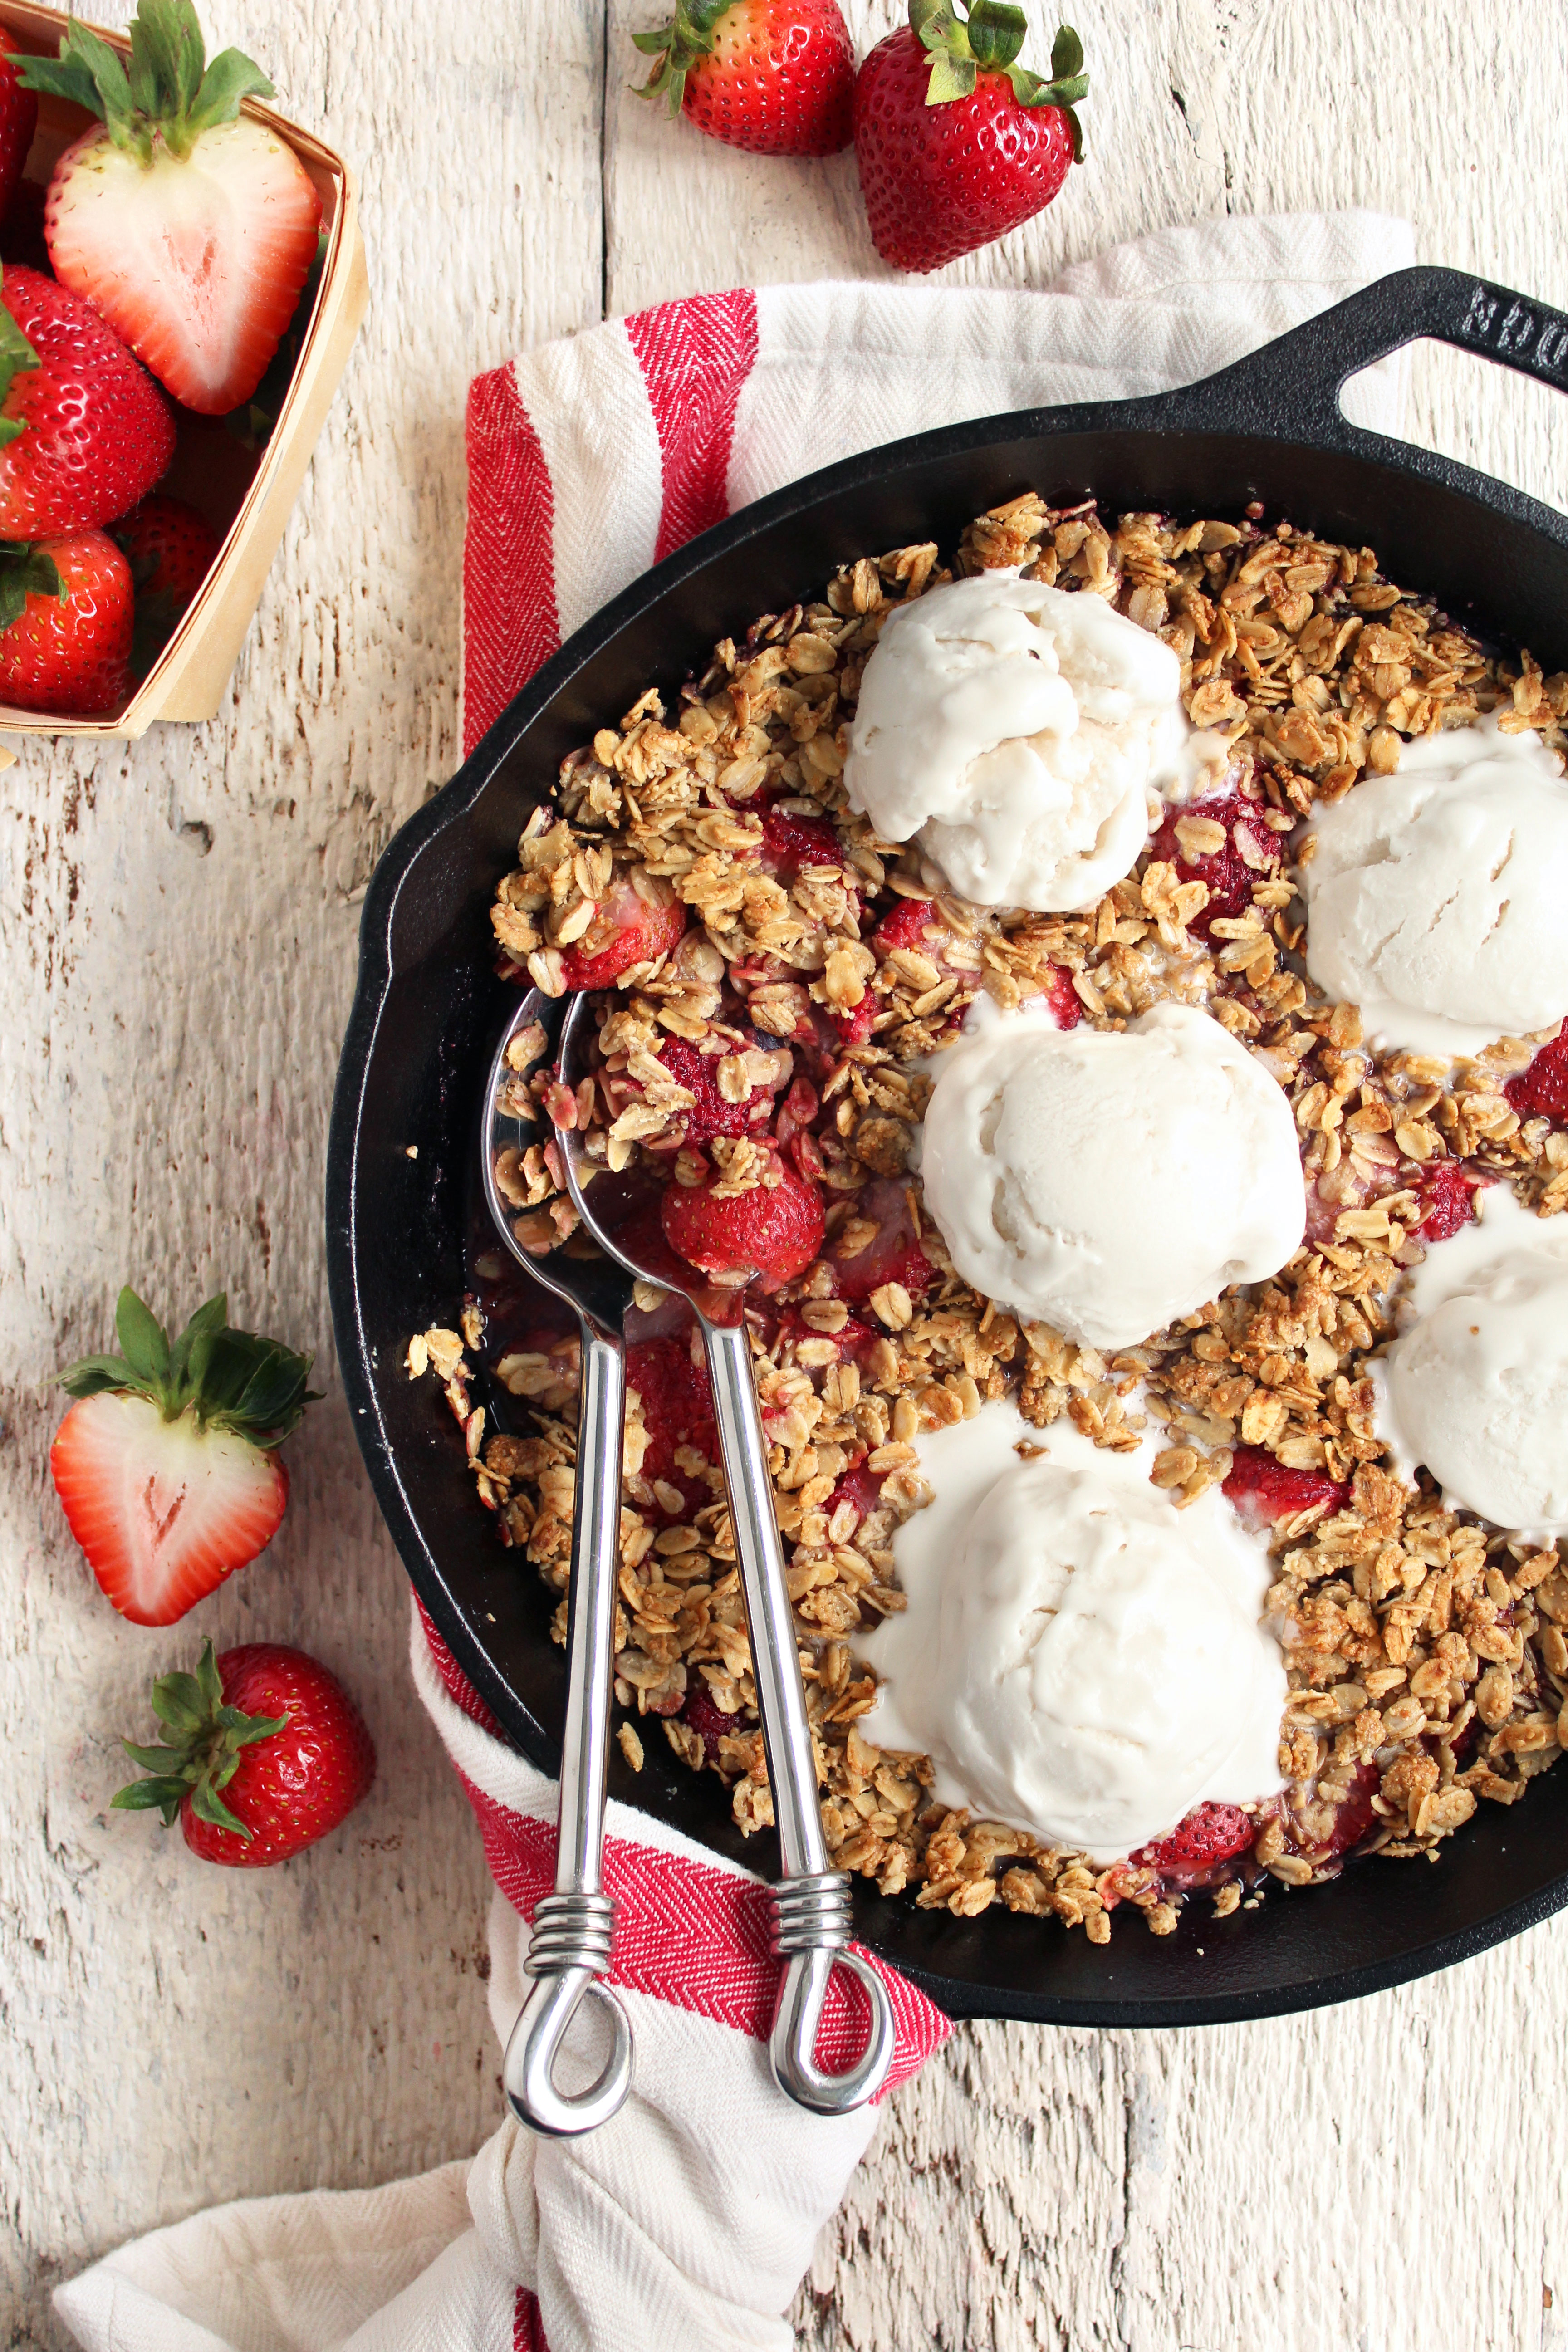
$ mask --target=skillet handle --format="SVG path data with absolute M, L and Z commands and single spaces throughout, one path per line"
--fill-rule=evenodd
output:
M 1466 273 L 1426 265 L 1389 274 L 1226 370 L 1173 396 L 1173 425 L 1233 433 L 1254 431 L 1273 438 L 1299 438 L 1332 450 L 1364 450 L 1381 439 L 1352 425 L 1342 413 L 1339 396 L 1346 379 L 1413 341 L 1430 337 L 1475 352 L 1568 392 L 1568 314 Z

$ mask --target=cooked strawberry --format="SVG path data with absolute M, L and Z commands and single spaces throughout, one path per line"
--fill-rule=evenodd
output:
M 0 702 L 58 717 L 95 717 L 118 710 L 129 693 L 134 602 L 130 570 L 112 541 L 100 530 L 84 530 L 64 536 L 0 549 Z
M 846 1049 L 864 1044 L 869 1039 L 879 1007 L 873 993 L 867 988 L 858 1005 L 849 1010 L 835 1011 L 831 1015 L 840 1047 Z
M 863 1461 L 843 1473 L 836 1484 L 826 1507 L 830 1517 L 841 1504 L 847 1502 L 858 1514 L 858 1518 L 863 1518 L 879 1508 L 885 1475 L 873 1474 Z
M 166 1827 L 179 1818 L 186 1844 L 200 1859 L 230 1866 L 262 1867 L 289 1859 L 336 1829 L 368 1792 L 375 1774 L 375 1750 L 364 1720 L 341 1684 L 326 1668 L 300 1650 L 270 1642 L 241 1645 L 215 1660 L 209 1639 L 195 1672 L 163 1675 L 153 1685 L 152 1704 L 168 1736 L 168 1744 L 150 1748 L 123 1741 L 129 1756 L 151 1776 L 122 1788 L 111 1801 L 117 1810 L 161 1810 Z
M 120 1295 L 115 1323 L 123 1355 L 87 1357 L 59 1377 L 75 1402 L 61 1424 L 51 1449 L 51 1470 L 67 1517 L 103 1591 L 121 1613 L 143 1625 L 171 1623 L 265 1548 L 282 1518 L 289 1494 L 288 1475 L 275 1450 L 313 1399 L 306 1385 L 310 1360 L 274 1342 L 228 1327 L 224 1296 L 206 1301 L 174 1343 L 129 1286 Z
M 718 1077 L 721 1056 L 709 1055 L 685 1039 L 671 1035 L 662 1039 L 656 1056 L 680 1086 L 694 1095 L 694 1108 L 681 1115 L 687 1142 L 699 1146 L 717 1136 L 733 1137 L 753 1131 L 767 1122 L 774 1097 L 767 1087 L 753 1087 L 742 1099 L 732 1102 L 721 1093 Z
M 1223 1492 L 1243 1516 L 1256 1523 L 1276 1524 L 1308 1511 L 1320 1517 L 1342 1509 L 1349 1500 L 1350 1487 L 1320 1472 L 1287 1467 L 1265 1448 L 1243 1446 L 1235 1449 L 1231 1470 L 1223 1482 Z
M 890 1283 L 900 1284 L 913 1300 L 921 1297 L 934 1278 L 934 1269 L 920 1244 L 905 1187 L 892 1179 L 878 1179 L 862 1188 L 852 1215 L 826 1253 L 837 1297 L 856 1305 L 868 1301 L 875 1291 Z M 874 1223 L 877 1230 L 868 1241 L 861 1238 L 866 1223 Z
M 192 0 L 142 0 L 131 30 L 130 75 L 118 52 L 75 19 L 68 26 L 58 59 L 28 58 L 20 72 L 28 88 L 69 99 L 101 119 L 62 153 L 51 177 L 45 234 L 60 282 L 88 299 L 178 401 L 202 414 L 225 415 L 254 392 L 291 320 L 317 250 L 322 207 L 313 184 L 292 148 L 263 123 L 239 115 L 243 98 L 274 96 L 272 85 L 249 58 L 227 49 L 208 67 Z
M 928 272 L 1007 233 L 1052 202 L 1083 144 L 1074 107 L 1087 92 L 1080 40 L 1067 26 L 1057 32 L 1048 83 L 1016 63 L 1026 20 L 1007 0 L 973 0 L 963 19 L 955 13 L 963 0 L 910 0 L 910 24 L 879 42 L 858 69 L 854 99 L 854 140 L 872 238 L 881 257 L 905 271 Z
M 174 451 L 174 425 L 167 403 L 154 383 L 87 301 L 34 269 L 5 268 L 0 299 L 0 540 L 23 541 L 107 522 L 133 507 L 163 473 Z
M 952 936 L 944 930 L 932 901 L 913 898 L 900 898 L 879 926 L 874 936 L 875 945 L 880 953 L 900 948 L 926 951 L 927 932 L 941 931 L 943 937 Z
M 870 943 L 880 961 L 900 950 L 917 953 L 934 968 L 939 979 L 954 979 L 964 991 L 973 992 L 979 982 L 977 971 L 962 958 L 970 950 L 955 937 L 934 901 L 901 897 L 877 928 Z M 1061 1027 L 1071 1027 L 1079 1020 L 1081 1009 L 1068 973 L 1050 966 L 1052 976 L 1048 992 L 1052 1007 Z M 956 1024 L 963 1011 L 961 1005 L 955 1013 L 936 1010 L 929 1016 L 935 1028 Z M 909 985 L 910 976 L 906 970 L 900 974 Z M 899 966 L 883 976 L 891 978 Z
M 1376 1764 L 1363 1763 L 1353 1768 L 1350 1775 L 1346 1798 L 1337 1806 L 1334 1825 L 1326 1844 L 1329 1855 L 1343 1854 L 1361 1843 L 1374 1823 L 1373 1799 L 1379 1793 L 1381 1775 Z M 1313 1846 L 1314 1853 L 1323 1852 L 1321 1843 Z
M 679 1255 L 700 1271 L 721 1276 L 745 1271 L 774 1287 L 806 1270 L 821 1248 L 825 1214 L 819 1190 L 783 1162 L 774 1162 L 777 1183 L 759 1184 L 741 1193 L 719 1197 L 712 1176 L 693 1189 L 672 1183 L 661 1195 L 661 1222 L 667 1240 Z
M 1540 1049 L 1526 1070 L 1507 1081 L 1504 1090 L 1510 1106 L 1522 1117 L 1544 1115 L 1560 1121 L 1568 1121 L 1568 1023 L 1556 1039 Z
M 37 126 L 38 102 L 35 92 L 18 79 L 17 61 L 24 53 L 11 33 L 0 27 L 0 215 L 9 214 Z
M 769 807 L 763 814 L 761 857 L 764 871 L 785 887 L 794 881 L 803 866 L 818 866 L 842 867 L 845 853 L 835 826 L 826 820 Z
M 626 1351 L 626 1384 L 640 1399 L 643 1423 L 648 1439 L 639 1473 L 650 1486 L 657 1481 L 678 1490 L 683 1500 L 680 1513 L 660 1513 L 668 1519 L 682 1517 L 712 1499 L 706 1480 L 688 1464 L 678 1463 L 677 1454 L 689 1447 L 709 1464 L 718 1457 L 710 1381 L 704 1362 L 693 1360 L 689 1337 L 664 1337 L 628 1345 Z
M 1208 888 L 1208 901 L 1189 927 L 1206 938 L 1215 918 L 1236 918 L 1250 904 L 1253 887 L 1265 874 L 1277 872 L 1279 862 L 1279 837 L 1268 828 L 1262 807 L 1241 793 L 1234 792 L 1209 795 L 1168 813 L 1151 843 L 1152 858 L 1174 864 L 1181 881 L 1201 880 Z M 1191 854 L 1184 845 L 1177 828 L 1187 819 L 1206 821 L 1221 827 L 1225 836 L 1222 847 Z
M 1422 1170 L 1415 1184 L 1423 1213 L 1415 1230 L 1422 1239 L 1429 1243 L 1449 1238 L 1475 1217 L 1475 1194 L 1488 1180 L 1465 1169 L 1460 1163 L 1450 1160 L 1428 1162 Z
M 658 61 L 641 96 L 667 99 L 671 115 L 683 110 L 697 128 L 725 143 L 751 152 L 818 156 L 837 152 L 850 142 L 855 69 L 853 46 L 837 0 L 677 0 L 674 18 L 659 30 L 632 36 L 637 47 Z
M 671 950 L 686 930 L 687 910 L 679 901 L 658 907 L 644 900 L 628 881 L 615 883 L 585 935 L 562 951 L 563 971 L 567 988 L 582 992 L 608 986 L 634 966 L 651 961 Z
M 1197 1807 L 1167 1836 L 1131 1855 L 1130 1862 L 1138 1868 L 1155 1871 L 1168 1883 L 1192 1885 L 1199 1882 L 1224 1863 L 1250 1849 L 1259 1826 L 1256 1819 L 1233 1803 L 1205 1802 Z
M 719 1706 L 707 1682 L 699 1675 L 694 1681 L 679 1710 L 680 1717 L 702 1740 L 707 1762 L 714 1766 L 719 1762 L 721 1738 L 736 1733 L 743 1727 L 740 1716 L 726 1713 Z

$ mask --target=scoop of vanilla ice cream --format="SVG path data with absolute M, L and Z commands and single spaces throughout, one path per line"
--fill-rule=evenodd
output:
M 921 1168 L 925 1200 L 961 1276 L 986 1296 L 1096 1348 L 1129 1346 L 1215 1297 L 1227 1285 L 1267 1278 L 1293 1255 L 1305 1231 L 1305 1190 L 1293 1117 L 1283 1091 L 1262 1066 L 1207 1013 L 1165 1003 L 1118 1032 L 1057 1028 L 1047 1013 L 1028 1011 L 985 1019 L 942 1055 L 922 1129 Z
M 1183 1511 L 1149 1482 L 1152 1446 L 1124 1455 L 1100 1450 L 1068 1423 L 1036 1431 L 1007 1403 L 918 1439 L 920 1464 L 935 1498 L 895 1532 L 894 1559 L 909 1604 L 859 1644 L 884 1683 L 860 1729 L 879 1746 L 931 1755 L 938 1799 L 1034 1832 L 1047 1841 L 1110 1863 L 1170 1831 L 1198 1802 L 1252 1801 L 1279 1790 L 1278 1748 L 1287 1686 L 1280 1643 L 1261 1621 L 1269 1578 L 1267 1550 L 1214 1487 Z
M 1007 574 L 987 573 L 936 588 L 892 613 L 865 669 L 844 777 L 850 802 L 889 841 L 917 840 L 959 893 L 975 903 L 1063 911 L 1089 907 L 1131 870 L 1148 836 L 1148 793 L 1182 773 L 1191 731 L 1180 700 L 1180 662 L 1172 649 L 1091 593 L 1070 593 Z
M 1568 1217 L 1538 1218 L 1500 1182 L 1483 1191 L 1478 1202 L 1480 1221 L 1430 1246 L 1407 1291 L 1408 1326 L 1373 1370 L 1378 1392 L 1378 1426 L 1405 1477 L 1423 1464 L 1441 1485 L 1447 1503 L 1545 1542 L 1568 1532 Z
M 1311 978 L 1330 997 L 1359 1005 L 1366 1035 L 1376 1045 L 1451 1056 L 1476 1054 L 1496 1040 L 1548 1027 L 1568 1011 L 1568 791 L 1557 759 L 1532 731 L 1504 733 L 1490 719 L 1407 744 L 1394 774 L 1368 778 L 1313 819 L 1317 847 L 1300 874 L 1308 911 L 1307 966 Z

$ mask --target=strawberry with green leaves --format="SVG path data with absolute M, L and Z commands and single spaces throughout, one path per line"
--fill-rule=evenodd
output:
M 0 278 L 0 540 L 20 541 L 109 522 L 135 505 L 163 475 L 174 453 L 175 430 L 168 403 L 152 379 L 88 301 L 34 269 L 13 264 Z
M 355 1705 L 337 1679 L 308 1654 L 287 1645 L 265 1643 L 242 1645 L 215 1659 L 210 1639 L 195 1673 L 173 1672 L 153 1683 L 151 1702 L 166 1736 L 161 1746 L 121 1745 L 148 1776 L 120 1790 L 111 1803 L 121 1810 L 159 1810 L 167 1827 L 179 1818 L 186 1844 L 200 1858 L 229 1866 L 261 1867 L 289 1858 L 336 1829 L 370 1790 L 377 1764 L 372 1738 Z
M 1075 108 L 1087 92 L 1081 41 L 1069 26 L 1058 29 L 1047 82 L 1016 62 L 1027 26 L 1023 11 L 1004 0 L 971 0 L 964 16 L 957 13 L 963 0 L 910 0 L 909 23 L 877 44 L 859 68 L 855 92 L 853 137 L 873 241 L 883 258 L 904 271 L 929 272 L 1006 234 L 1051 203 L 1083 148 Z
M 855 53 L 837 0 L 677 0 L 674 17 L 660 29 L 633 36 L 636 46 L 658 62 L 640 95 L 667 100 L 671 115 L 680 112 L 706 134 L 743 152 L 824 157 L 847 147 L 851 138 Z
M 61 1383 L 76 1401 L 58 1431 L 49 1458 L 53 1478 L 72 1530 L 108 1599 L 132 1622 L 151 1625 L 172 1623 L 265 1548 L 281 1521 L 289 1496 L 289 1475 L 276 1451 L 315 1396 L 306 1386 L 311 1360 L 275 1341 L 227 1327 L 226 1297 L 209 1298 L 174 1342 L 129 1286 L 121 1292 L 115 1320 L 122 1354 L 88 1357 L 61 1374 Z
M 20 74 L 28 88 L 72 100 L 101 119 L 62 154 L 51 178 L 45 225 L 50 257 L 60 281 L 88 299 L 182 404 L 203 414 L 226 415 L 250 398 L 289 323 L 317 251 L 321 203 L 301 162 L 277 132 L 239 112 L 247 96 L 272 97 L 272 85 L 250 59 L 229 48 L 208 63 L 192 0 L 142 0 L 131 31 L 130 72 L 116 50 L 78 21 L 69 23 L 58 59 L 28 58 Z
M 129 666 L 134 625 L 132 577 L 122 552 L 102 530 L 85 530 L 32 543 L 0 545 L 0 703 L 49 716 L 80 718 L 106 716 L 121 709 L 130 691 Z

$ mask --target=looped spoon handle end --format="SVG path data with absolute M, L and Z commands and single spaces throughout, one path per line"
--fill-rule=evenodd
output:
M 503 2084 L 508 2101 L 520 2120 L 535 2133 L 552 2137 L 574 2137 L 590 2132 L 610 2119 L 623 2105 L 632 2079 L 632 2042 L 629 2023 L 618 1997 L 589 1967 L 569 1967 L 558 1972 L 536 1976 L 510 2037 L 503 2063 Z M 584 1999 L 598 2000 L 608 2011 L 613 2037 L 610 2055 L 595 2082 L 580 2093 L 563 2094 L 553 2084 L 553 2069 L 577 2009 Z
M 775 1910 L 774 1949 L 786 1958 L 770 2042 L 770 2054 L 777 2081 L 787 2095 L 812 2112 L 829 2116 L 848 2114 L 877 2095 L 885 2082 L 895 2052 L 896 2028 L 886 1984 L 876 1969 L 848 1948 L 849 1884 L 846 1873 L 824 1873 L 784 1881 L 773 1889 Z M 842 2074 L 829 2074 L 816 2063 L 815 2050 L 833 1969 L 842 1965 L 859 1981 L 870 2010 L 870 2034 L 861 2056 Z

